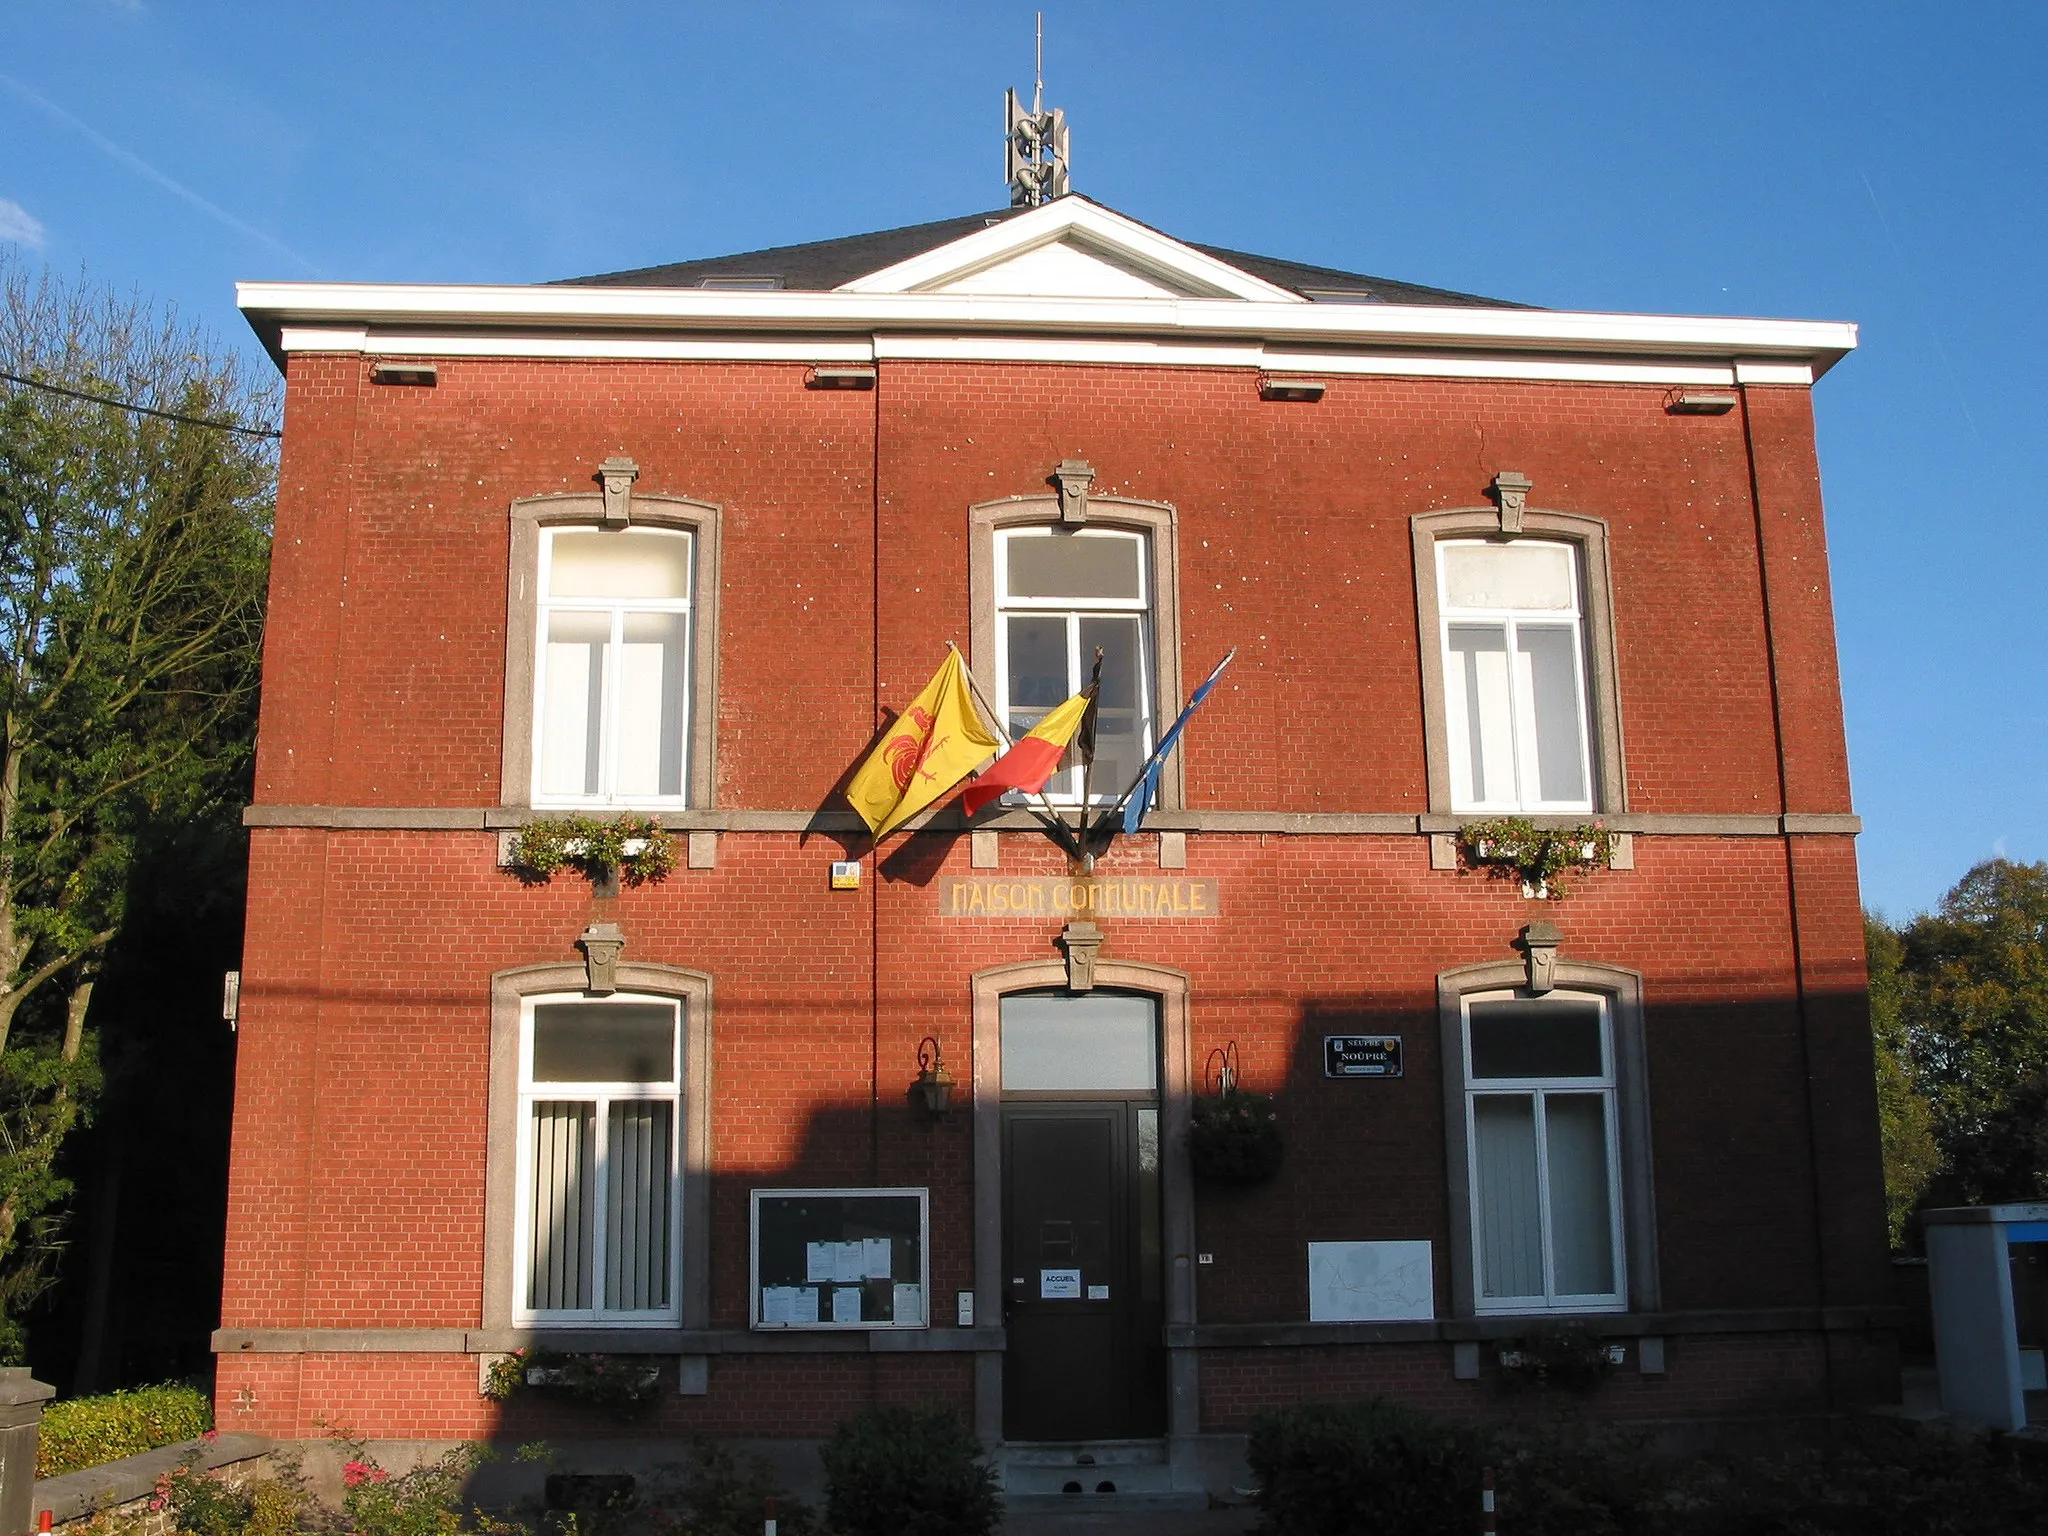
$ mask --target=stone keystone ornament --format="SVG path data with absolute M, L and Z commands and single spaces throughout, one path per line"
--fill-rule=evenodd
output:
M 587 992 L 596 995 L 610 995 L 616 991 L 615 973 L 618 956 L 625 943 L 625 935 L 617 924 L 609 922 L 593 923 L 585 929 L 576 942 L 585 954 L 587 973 Z
M 1079 920 L 1067 922 L 1056 941 L 1065 952 L 1068 972 L 1068 990 L 1077 993 L 1092 991 L 1095 961 L 1106 936 L 1093 921 Z
M 1528 990 L 1538 995 L 1546 994 L 1554 989 L 1556 956 L 1562 940 L 1561 930 L 1549 922 L 1539 921 L 1523 927 L 1514 945 L 1525 952 L 1528 970 Z
M 636 461 L 623 455 L 611 455 L 601 463 L 598 473 L 603 489 L 603 505 L 601 519 L 604 526 L 617 528 L 629 525 L 631 512 L 631 487 L 640 474 Z
M 1084 460 L 1068 459 L 1061 461 L 1052 474 L 1058 486 L 1061 523 L 1071 525 L 1080 525 L 1086 523 L 1088 487 L 1096 476 L 1091 466 Z
M 1520 535 L 1528 495 L 1534 483 L 1519 473 L 1511 470 L 1496 473 L 1491 488 L 1498 502 L 1501 534 L 1511 537 Z

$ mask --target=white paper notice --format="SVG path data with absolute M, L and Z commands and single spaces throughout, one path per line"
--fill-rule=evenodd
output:
M 787 1325 L 801 1323 L 817 1323 L 818 1292 L 813 1288 L 789 1286 L 766 1286 L 762 1293 L 761 1322 L 768 1325 Z
M 832 1291 L 832 1322 L 836 1324 L 858 1323 L 862 1321 L 862 1290 L 857 1287 L 835 1287 Z
M 839 1243 L 834 1279 L 843 1283 L 857 1283 L 865 1278 L 865 1244 L 863 1240 L 857 1239 Z
M 897 1325 L 922 1325 L 924 1321 L 922 1289 L 918 1283 L 898 1283 L 894 1285 L 893 1320 Z M 971 1308 L 967 1323 L 971 1325 Z
M 1108 1300 L 1110 1296 L 1110 1288 L 1106 1285 L 1088 1285 L 1087 1290 L 1087 1299 L 1092 1301 L 1103 1300 Z
M 1082 1279 L 1080 1269 L 1047 1269 L 1040 1270 L 1040 1299 L 1082 1299 Z
M 890 1279 L 892 1270 L 891 1239 L 883 1237 L 862 1239 L 862 1279 Z
M 838 1244 L 823 1242 L 807 1242 L 805 1246 L 806 1254 L 806 1282 L 828 1282 L 835 1278 Z

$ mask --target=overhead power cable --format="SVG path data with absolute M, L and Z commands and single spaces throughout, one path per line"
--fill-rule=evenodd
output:
M 208 419 L 140 404 L 0 371 L 0 379 L 23 387 L 40 390 L 86 402 L 109 406 L 129 412 L 256 438 L 281 439 L 280 430 L 261 427 L 250 427 L 231 422 Z

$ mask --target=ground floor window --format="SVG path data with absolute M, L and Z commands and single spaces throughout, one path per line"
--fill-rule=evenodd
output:
M 678 1315 L 681 1206 L 679 1163 L 683 1001 L 621 995 L 595 1000 L 575 995 L 531 997 L 521 1005 L 516 1313 L 521 1322 L 676 1322 Z
M 1609 1001 L 1601 994 L 1491 992 L 1468 995 L 1462 1002 L 1465 1123 L 1476 1310 L 1509 1312 L 1621 1310 L 1626 1304 L 1615 1039 Z

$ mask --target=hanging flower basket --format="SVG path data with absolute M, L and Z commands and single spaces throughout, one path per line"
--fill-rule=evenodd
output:
M 664 881 L 673 869 L 673 842 L 654 817 L 605 819 L 579 815 L 531 821 L 521 829 L 511 851 L 511 870 L 528 884 L 545 883 L 564 866 L 574 868 L 597 884 L 616 871 L 621 884 L 634 886 Z
M 1539 828 L 1527 818 L 1498 818 L 1467 823 L 1457 835 L 1468 866 L 1484 868 L 1495 878 L 1520 880 L 1525 895 L 1535 899 L 1563 899 L 1574 879 L 1611 863 L 1615 835 L 1596 822 L 1562 827 Z
M 1188 1139 L 1191 1168 L 1197 1177 L 1216 1182 L 1253 1183 L 1271 1178 L 1278 1170 L 1282 1159 L 1283 1143 L 1272 1096 L 1237 1088 L 1233 1083 L 1219 1092 L 1195 1099 Z

